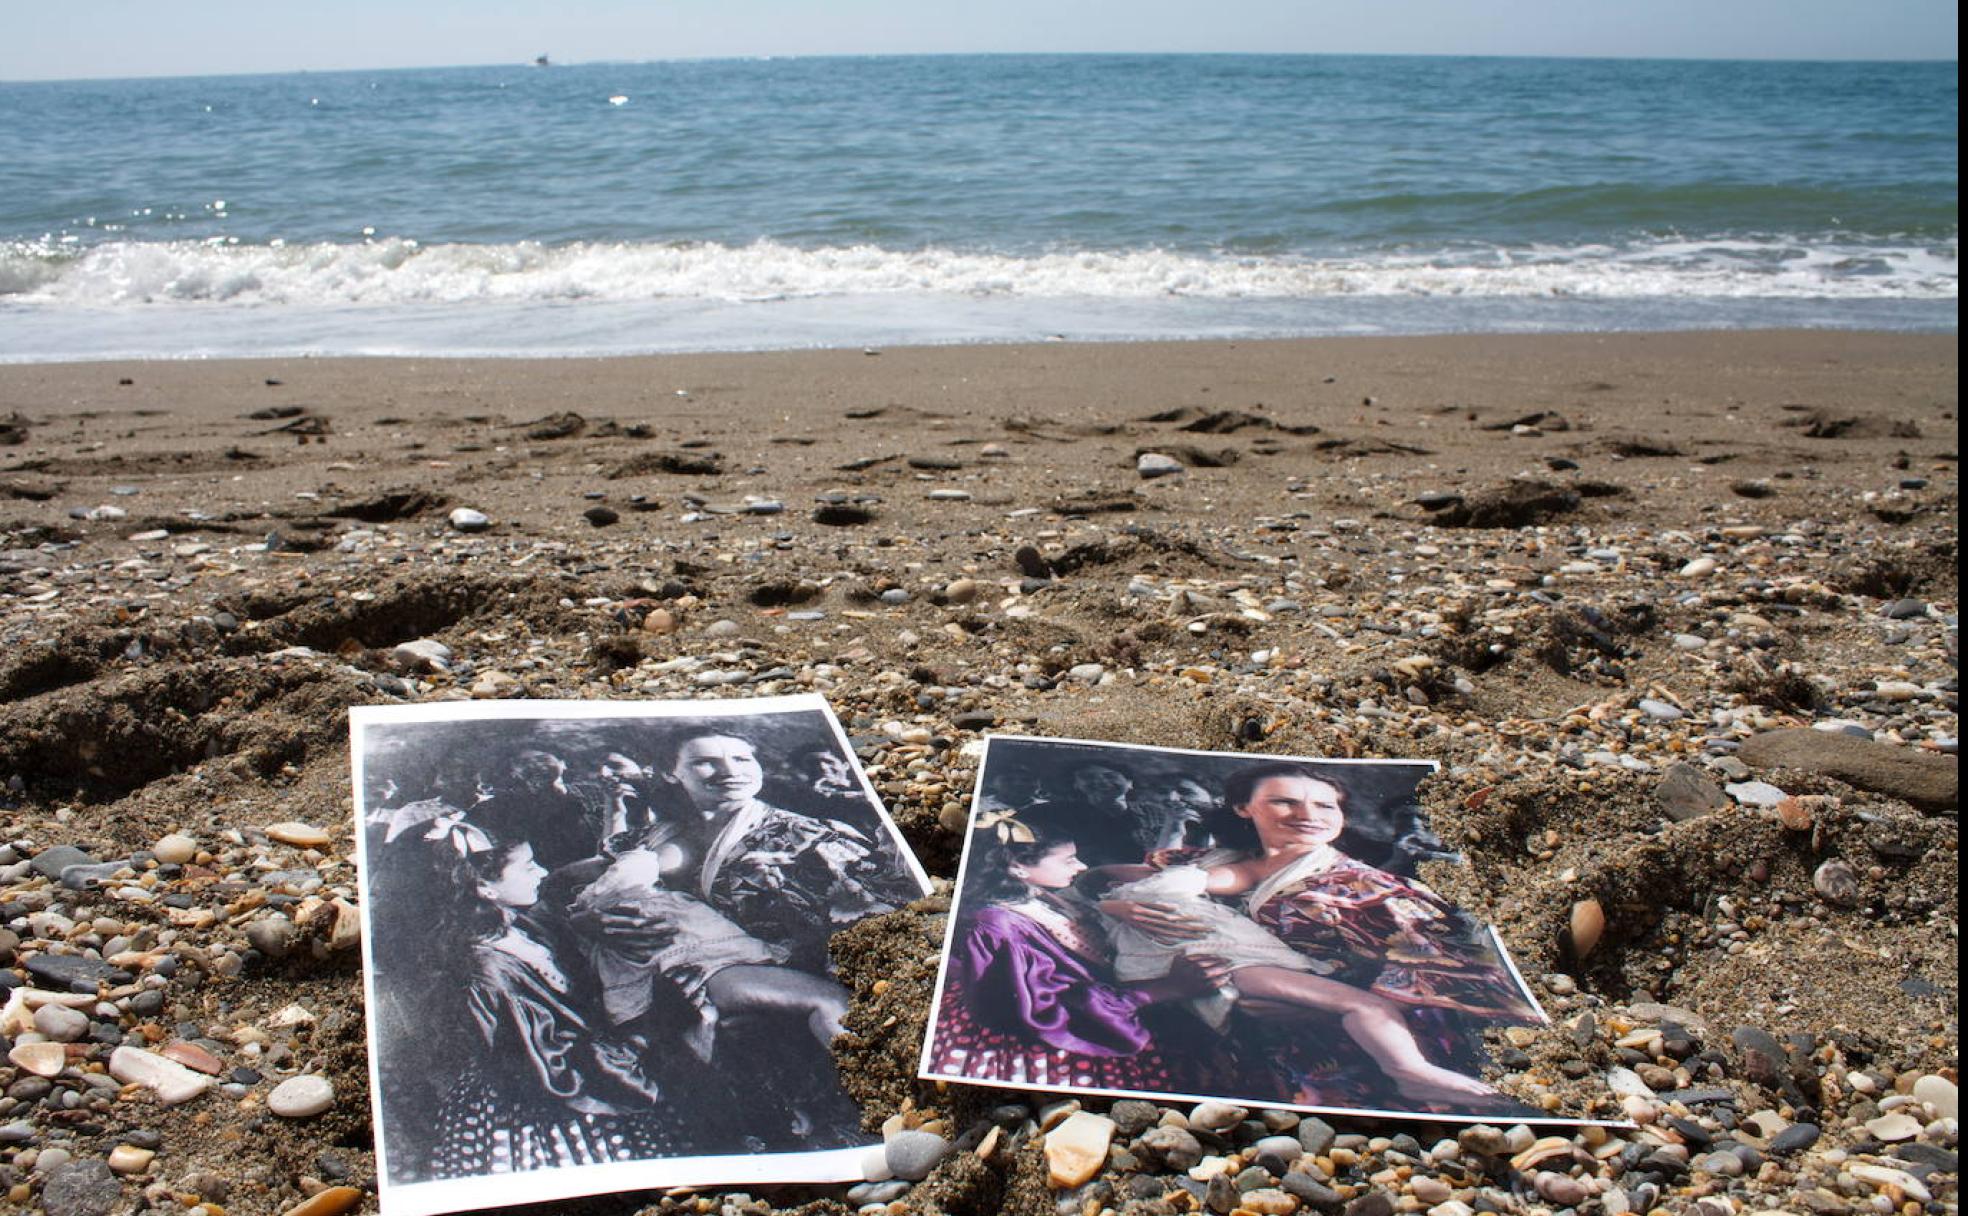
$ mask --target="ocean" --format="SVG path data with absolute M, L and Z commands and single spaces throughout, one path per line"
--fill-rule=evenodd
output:
M 45 83 L 0 83 L 0 360 L 323 354 L 554 355 L 1013 341 L 1807 326 L 1955 331 L 1958 317 L 1958 65 L 1309 56 L 1074 56 L 812 58 L 555 65 Z

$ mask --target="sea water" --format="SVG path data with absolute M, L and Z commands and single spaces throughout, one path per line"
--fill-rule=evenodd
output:
M 1797 326 L 1954 330 L 1958 304 L 1957 65 L 1234 55 L 893 57 L 658 62 L 45 83 L 0 83 L 0 360 L 265 354 L 558 354 L 1029 340 Z

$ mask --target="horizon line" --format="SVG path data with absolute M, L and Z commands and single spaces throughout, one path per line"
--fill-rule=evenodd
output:
M 206 79 L 511 68 L 535 69 L 645 66 L 658 64 L 943 58 L 1383 58 L 1607 62 L 1612 63 L 1728 63 L 1863 65 L 1958 65 L 1959 57 L 1815 57 L 1769 56 L 1417 52 L 1411 51 L 1087 51 L 907 51 L 688 55 L 555 61 L 547 55 L 509 60 L 466 63 L 201 71 L 139 75 L 0 77 L 0 85 L 24 85 Z

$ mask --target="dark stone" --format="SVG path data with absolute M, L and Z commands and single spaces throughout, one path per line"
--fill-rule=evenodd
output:
M 51 880 L 59 880 L 63 870 L 71 866 L 96 864 L 96 859 L 80 849 L 70 845 L 57 845 L 43 850 L 30 861 L 30 867 L 38 873 Z
M 1752 1081 L 1769 1089 L 1779 1089 L 1787 1078 L 1788 1054 L 1782 1044 L 1766 1031 L 1754 1027 L 1740 1026 L 1732 1032 L 1731 1039 L 1739 1056 L 1743 1075 Z
M 46 985 L 61 991 L 95 993 L 100 985 L 118 985 L 132 982 L 134 976 L 102 962 L 81 957 L 41 953 L 29 958 L 25 964 L 27 971 Z
M 1338 1133 L 1331 1126 L 1317 1116 L 1305 1116 L 1296 1128 L 1297 1138 L 1307 1154 L 1314 1157 L 1323 1156 L 1331 1147 Z
M 1337 1211 L 1342 1205 L 1341 1197 L 1333 1188 L 1305 1173 L 1291 1172 L 1285 1175 L 1281 1182 L 1281 1188 L 1298 1199 L 1305 1205 L 1323 1212 Z
M 1670 821 L 1685 822 L 1728 807 L 1731 802 L 1719 786 L 1693 765 L 1678 761 L 1668 767 L 1654 792 L 1655 801 Z
M 1360 1196 L 1347 1203 L 1343 1211 L 1345 1216 L 1392 1216 L 1396 1209 L 1395 1199 L 1385 1190 L 1376 1190 Z
M 1678 1133 L 1693 1150 L 1708 1148 L 1712 1139 L 1708 1132 L 1693 1120 L 1679 1117 L 1669 1117 L 1665 1122 Z
M 1161 1115 L 1160 1108 L 1152 1103 L 1140 1100 L 1130 1099 L 1116 1102 L 1108 1113 L 1108 1117 L 1115 1123 L 1120 1134 L 1131 1138 L 1141 1134 L 1158 1123 Z M 990 720 L 984 726 L 995 724 L 995 715 L 986 715 Z M 958 726 L 964 725 L 959 718 Z
M 1445 509 L 1463 501 L 1463 495 L 1454 492 L 1432 491 L 1418 494 L 1413 501 L 1424 510 L 1432 512 Z
M 1217 1173 L 1211 1177 L 1206 1185 L 1204 1200 L 1205 1207 L 1219 1216 L 1226 1216 L 1236 1207 L 1240 1192 L 1227 1173 Z
M 1762 733 L 1744 741 L 1737 754 L 1742 761 L 1755 769 L 1788 768 L 1833 778 L 1860 789 L 1898 798 L 1923 809 L 1951 813 L 1958 805 L 1958 758 L 1804 727 Z
M 1939 1171 L 1951 1174 L 1959 1174 L 1958 1153 L 1936 1145 L 1918 1142 L 1905 1142 L 1893 1146 L 1890 1150 L 1891 1156 L 1912 1164 L 1926 1166 Z
M 973 731 L 989 730 L 999 721 L 997 713 L 990 711 L 964 711 L 954 716 L 953 724 L 957 729 Z
M 954 471 L 962 469 L 962 462 L 954 458 L 940 455 L 920 455 L 908 457 L 905 463 L 911 468 L 927 471 Z
M 1898 620 L 1924 618 L 1928 612 L 1928 605 L 1922 601 L 1911 598 L 1903 598 L 1887 606 L 1883 614 L 1886 618 Z
M 1054 577 L 1054 572 L 1050 564 L 1035 546 L 1027 545 L 1018 548 L 1013 555 L 1017 568 L 1027 579 L 1048 580 Z
M 51 1173 L 41 1195 L 41 1202 L 48 1216 L 109 1216 L 121 1196 L 121 1183 L 110 1170 L 107 1162 L 99 1159 L 74 1160 L 59 1167 Z
M 605 506 L 595 506 L 583 511 L 583 518 L 592 525 L 598 528 L 612 525 L 619 522 L 620 516 L 618 512 Z

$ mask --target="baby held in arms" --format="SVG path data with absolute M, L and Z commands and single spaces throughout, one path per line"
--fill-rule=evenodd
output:
M 623 851 L 573 902 L 570 909 L 578 920 L 600 921 L 603 915 L 635 917 L 661 944 L 646 945 L 639 934 L 598 933 L 592 937 L 587 950 L 601 988 L 603 1008 L 612 1022 L 621 1026 L 649 1011 L 656 983 L 674 983 L 698 1012 L 698 1022 L 684 1033 L 684 1041 L 700 1059 L 711 1060 L 720 1014 L 770 1010 L 805 1013 L 809 1031 L 825 1046 L 841 1033 L 849 997 L 832 981 L 784 966 L 787 951 L 759 940 L 704 901 L 664 886 L 664 875 L 679 864 L 682 855 L 673 845 L 664 845 Z
M 1478 1080 L 1430 1063 L 1406 1024 L 1400 1006 L 1384 997 L 1325 977 L 1338 968 L 1300 952 L 1245 916 L 1209 897 L 1213 871 L 1198 865 L 1172 865 L 1138 878 L 1143 867 L 1110 867 L 1108 873 L 1128 879 L 1106 887 L 1099 904 L 1111 928 L 1117 977 L 1130 981 L 1166 976 L 1177 957 L 1215 961 L 1227 975 L 1215 993 L 1191 999 L 1190 1005 L 1212 1028 L 1220 1030 L 1236 1003 L 1253 1000 L 1293 1005 L 1338 1016 L 1348 1037 L 1368 1055 L 1403 1096 L 1420 1101 L 1437 1101 L 1495 1092 Z M 1108 909 L 1143 904 L 1158 905 L 1195 926 L 1182 940 L 1163 940 Z

